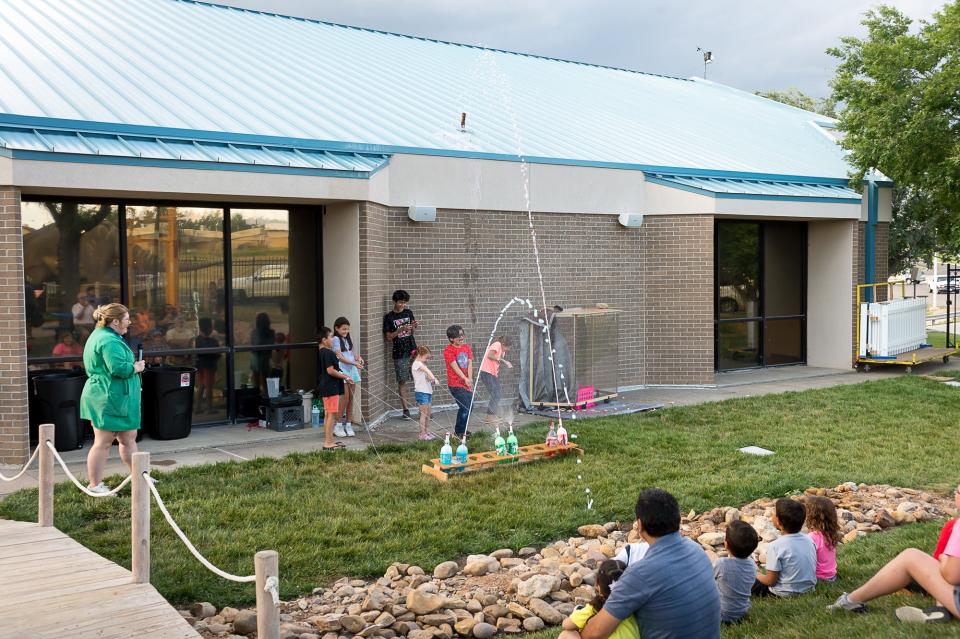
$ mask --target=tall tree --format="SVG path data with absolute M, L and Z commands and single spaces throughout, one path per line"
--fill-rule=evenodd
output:
M 848 160 L 854 168 L 852 180 L 858 184 L 872 168 L 892 178 L 900 190 L 895 194 L 894 217 L 891 232 L 892 249 L 890 257 L 899 259 L 901 264 L 890 264 L 896 273 L 904 261 L 928 258 L 934 253 L 952 257 L 960 244 L 960 226 L 957 214 L 960 208 L 960 61 L 960 2 L 953 0 L 915 29 L 911 20 L 893 7 L 880 6 L 867 12 L 862 23 L 868 29 L 866 38 L 843 37 L 840 45 L 826 51 L 840 61 L 832 83 L 833 98 L 843 105 L 838 117 L 843 146 L 850 151 Z
M 832 118 L 836 118 L 836 103 L 832 97 L 822 98 L 818 99 L 806 94 L 796 87 L 791 87 L 783 91 L 772 90 L 755 92 L 756 95 L 792 106 L 808 111 L 818 113 Z
M 57 252 L 60 285 L 63 291 L 63 302 L 68 308 L 73 304 L 80 289 L 80 247 L 82 234 L 100 225 L 111 212 L 111 205 L 79 205 L 74 202 L 54 203 L 48 202 L 44 204 L 52 216 L 59 233 Z

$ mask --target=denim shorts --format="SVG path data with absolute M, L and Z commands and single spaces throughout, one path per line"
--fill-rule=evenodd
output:
M 432 393 L 415 392 L 415 400 L 417 405 L 428 405 L 432 403 Z

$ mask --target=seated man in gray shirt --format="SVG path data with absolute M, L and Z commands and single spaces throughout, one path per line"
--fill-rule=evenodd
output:
M 720 601 L 710 562 L 700 545 L 679 535 L 680 513 L 678 503 L 670 493 L 655 487 L 641 491 L 636 506 L 637 525 L 641 538 L 650 545 L 643 559 L 629 566 L 616 583 L 602 609 L 590 619 L 580 633 L 581 639 L 607 639 L 623 619 L 632 614 L 636 618 L 642 639 L 720 639 Z M 566 639 L 574 639 L 576 633 L 565 631 Z

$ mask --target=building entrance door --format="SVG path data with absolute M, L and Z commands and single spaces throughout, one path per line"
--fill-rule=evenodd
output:
M 719 221 L 715 222 L 715 369 L 720 371 L 804 363 L 806 355 L 805 335 L 806 311 L 806 223 L 737 221 Z

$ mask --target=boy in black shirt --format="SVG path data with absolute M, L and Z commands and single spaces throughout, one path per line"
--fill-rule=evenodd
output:
M 393 310 L 384 315 L 383 330 L 386 339 L 392 341 L 392 357 L 398 385 L 398 393 L 401 403 L 404 417 L 411 418 L 405 394 L 405 387 L 407 382 L 412 380 L 411 365 L 411 359 L 417 347 L 413 333 L 417 327 L 417 323 L 412 312 L 406 307 L 410 299 L 409 294 L 404 290 L 395 290 L 392 296 Z
M 344 391 L 344 383 L 353 384 L 352 378 L 340 371 L 336 355 L 332 349 L 332 330 L 325 326 L 320 329 L 318 337 L 320 352 L 320 372 L 318 382 L 318 393 L 322 398 L 324 410 L 324 441 L 323 450 L 334 450 L 345 445 L 341 442 L 334 442 L 333 437 L 333 430 L 338 415 L 339 397 Z

